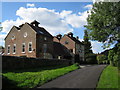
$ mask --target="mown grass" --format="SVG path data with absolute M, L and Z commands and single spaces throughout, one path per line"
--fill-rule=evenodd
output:
M 41 85 L 51 80 L 56 78 L 69 72 L 75 70 L 79 68 L 80 67 L 76 64 L 70 66 L 54 69 L 49 70 L 45 69 L 47 70 L 34 71 L 30 72 L 31 71 L 24 72 L 18 73 L 20 72 L 7 72 L 3 73 L 3 76 L 7 78 L 9 80 L 17 84 L 15 85 L 20 88 L 33 88 Z
M 102 76 L 101 74 L 100 79 L 98 83 L 97 89 L 103 88 L 106 89 L 104 88 L 108 88 L 111 89 L 109 88 L 117 89 L 118 87 L 118 71 L 117 67 L 114 67 L 110 65 L 106 67 L 102 73 Z
M 120 70 L 118 70 L 118 86 L 119 90 L 120 90 Z

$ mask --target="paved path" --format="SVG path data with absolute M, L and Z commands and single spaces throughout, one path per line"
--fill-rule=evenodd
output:
M 107 65 L 95 65 L 93 66 L 85 67 L 81 69 L 76 70 L 63 76 L 59 77 L 56 79 L 45 84 L 40 87 L 37 88 L 96 88 L 96 86 L 98 82 L 99 77 L 101 73 L 106 66 Z

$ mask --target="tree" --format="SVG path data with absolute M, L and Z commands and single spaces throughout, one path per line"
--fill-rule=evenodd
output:
M 110 50 L 108 56 L 108 60 L 109 60 L 111 65 L 114 66 L 114 57 L 113 59 L 114 55 L 114 50 Z
M 94 53 L 92 52 L 91 47 L 92 49 L 91 42 L 89 40 L 88 34 L 87 30 L 84 30 L 84 42 L 83 40 L 84 46 L 84 50 L 85 58 L 84 58 L 87 63 L 94 63 L 94 61 L 92 60 L 94 60 L 96 56 L 92 54 Z
M 95 3 L 93 6 L 92 10 L 90 12 L 92 13 L 88 16 L 87 20 L 88 24 L 85 27 L 88 29 L 89 33 L 90 39 L 100 41 L 98 42 L 103 42 L 104 44 L 104 46 L 107 46 L 105 48 L 110 46 L 111 44 L 116 43 L 116 41 L 120 43 L 120 2 L 98 2 L 100 3 Z
M 107 61 L 107 57 L 104 55 L 97 55 L 97 58 L 98 64 L 101 64 Z
M 84 43 L 83 41 L 85 49 L 85 54 L 92 53 L 91 47 L 92 49 L 91 42 L 89 40 L 88 34 L 87 30 L 84 30 Z

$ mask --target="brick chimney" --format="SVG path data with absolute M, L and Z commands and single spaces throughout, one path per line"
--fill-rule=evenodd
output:
M 76 37 L 77 41 L 79 38 L 77 35 Z
M 67 35 L 70 37 L 73 37 L 73 33 L 71 32 L 70 31 Z
M 59 40 L 63 37 L 61 36 L 63 35 L 59 34 L 55 36 L 57 37 L 56 38 Z
M 31 23 L 32 25 L 38 27 L 38 26 L 40 23 L 35 20 L 32 22 Z

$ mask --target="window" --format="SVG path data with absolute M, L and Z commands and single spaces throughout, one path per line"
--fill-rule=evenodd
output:
M 43 44 L 43 52 L 46 53 L 47 51 L 47 44 Z
M 16 52 L 16 44 L 14 44 L 13 47 L 13 54 L 17 53 Z
M 45 36 L 44 38 L 45 42 L 47 39 Z
M 25 43 L 23 43 L 22 46 L 22 53 L 25 53 Z
M 10 45 L 8 45 L 7 52 L 9 55 L 10 53 Z
M 27 37 L 27 32 L 25 32 L 24 35 L 24 37 Z
M 69 44 L 69 42 L 67 41 L 65 41 L 65 44 Z
M 13 41 L 15 38 L 14 34 L 11 38 Z
M 28 48 L 29 52 L 32 52 L 32 42 L 29 42 Z

